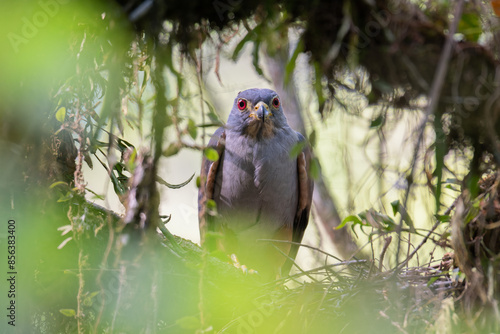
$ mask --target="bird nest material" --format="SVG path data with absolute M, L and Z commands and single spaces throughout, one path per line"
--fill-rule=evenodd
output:
M 443 259 L 422 267 L 406 267 L 396 274 L 392 271 L 374 272 L 370 262 L 362 261 L 347 261 L 317 268 L 291 276 L 296 280 L 312 276 L 314 280 L 307 279 L 307 283 L 296 281 L 287 289 L 270 292 L 273 300 L 267 300 L 266 307 L 258 306 L 257 310 L 267 309 L 271 312 L 264 314 L 264 320 L 253 329 L 257 332 L 292 333 L 312 332 L 317 333 L 343 332 L 347 333 L 370 332 L 426 333 L 430 331 L 437 331 L 447 326 L 454 325 L 458 318 L 451 319 L 447 316 L 453 313 L 455 300 L 459 299 L 463 292 L 464 279 L 454 267 L 453 254 L 446 254 Z M 229 323 L 220 332 L 230 332 L 248 325 L 253 325 L 250 311 Z
M 499 191 L 500 179 L 497 171 L 483 178 L 479 183 L 479 195 L 471 200 L 468 190 L 464 192 L 460 197 L 457 203 L 456 210 L 451 222 L 452 232 L 452 245 L 456 255 L 456 261 L 461 272 L 465 274 L 467 280 L 464 293 L 464 307 L 468 313 L 486 310 L 486 314 L 491 312 L 498 322 L 500 315 L 497 304 L 498 293 L 500 286 L 500 200 Z

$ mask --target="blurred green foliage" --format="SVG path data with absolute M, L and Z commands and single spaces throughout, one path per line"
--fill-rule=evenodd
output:
M 420 4 L 431 23 L 394 8 L 399 2 L 343 1 L 282 2 L 266 1 L 164 2 L 80 1 L 46 0 L 0 3 L 0 41 L 0 155 L 3 161 L 0 177 L 0 201 L 2 216 L 14 217 L 19 226 L 19 326 L 23 332 L 56 333 L 122 332 L 131 333 L 267 333 L 394 332 L 404 330 L 417 333 L 439 329 L 438 317 L 444 309 L 434 298 L 419 295 L 435 293 L 437 278 L 453 276 L 447 271 L 421 274 L 425 283 L 392 272 L 388 277 L 366 262 L 341 263 L 342 271 L 330 265 L 272 283 L 265 282 L 207 254 L 188 241 L 157 234 L 155 228 L 141 229 L 133 224 L 124 225 L 120 216 L 86 201 L 86 195 L 104 196 L 87 187 L 82 166 L 105 169 L 117 197 L 126 204 L 133 179 L 148 151 L 156 165 L 160 158 L 173 156 L 185 148 L 204 150 L 205 157 L 214 161 L 219 158 L 216 151 L 203 148 L 205 130 L 222 124 L 213 106 L 203 96 L 200 48 L 205 44 L 215 45 L 244 27 L 247 31 L 228 57 L 236 61 L 247 44 L 252 44 L 251 60 L 257 74 L 263 75 L 260 59 L 262 50 L 271 54 L 287 46 L 289 28 L 299 32 L 298 42 L 285 67 L 285 82 L 291 81 L 299 53 L 309 52 L 312 70 L 311 88 L 315 93 L 319 111 L 324 118 L 335 108 L 348 110 L 343 94 L 357 93 L 365 104 L 405 110 L 424 93 L 434 74 L 436 60 L 446 35 L 450 2 Z M 444 101 L 429 128 L 436 135 L 430 146 L 434 154 L 429 183 L 434 195 L 438 223 L 447 224 L 450 213 L 442 214 L 442 187 L 449 172 L 444 161 L 451 149 L 472 149 L 470 188 L 476 187 L 481 173 L 492 166 L 481 159 L 491 151 L 482 119 L 458 113 L 461 103 Z M 419 234 L 402 202 L 392 202 L 393 218 L 372 208 L 344 219 L 343 225 L 369 230 L 369 236 L 397 233 Z M 459 93 L 465 97 L 478 86 L 472 78 L 483 78 L 488 88 L 493 80 L 482 72 L 494 73 L 488 53 L 475 44 L 451 64 L 468 63 L 470 71 L 457 79 L 451 72 L 447 82 L 465 82 Z M 461 19 L 459 30 L 466 42 L 476 43 L 485 33 L 476 8 L 469 6 Z M 381 136 L 387 124 L 386 113 L 380 112 L 367 126 Z M 396 29 L 410 17 L 417 33 L 405 35 Z M 189 111 L 195 97 L 200 99 L 201 124 Z M 153 180 L 175 189 L 189 183 L 193 177 L 177 185 L 155 176 Z M 453 330 L 467 329 L 451 315 L 447 318 Z M 320 174 L 319 159 L 314 158 L 310 170 L 316 179 Z M 199 68 L 195 77 L 188 77 L 185 62 Z M 126 135 L 133 132 L 143 147 L 136 147 Z M 379 30 L 371 35 L 367 23 L 378 24 Z M 188 84 L 193 80 L 200 87 L 194 94 Z M 312 132 L 308 140 L 314 148 L 317 134 Z M 484 112 L 485 98 L 474 111 Z M 148 193 L 154 206 L 155 186 Z M 401 57 L 394 57 L 394 50 L 404 52 Z

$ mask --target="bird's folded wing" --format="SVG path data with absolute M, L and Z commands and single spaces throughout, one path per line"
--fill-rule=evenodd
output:
M 219 127 L 216 131 L 206 147 L 215 149 L 217 151 L 219 158 L 217 161 L 212 161 L 203 156 L 201 172 L 200 173 L 200 185 L 198 197 L 198 203 L 199 221 L 201 236 L 201 243 L 203 244 L 204 240 L 204 236 L 208 228 L 207 215 L 207 201 L 213 199 L 213 195 L 218 168 L 225 148 L 225 132 L 223 127 Z
M 297 171 L 299 194 L 298 198 L 297 211 L 294 219 L 292 239 L 292 242 L 296 243 L 300 243 L 302 239 L 308 223 L 311 206 L 314 183 L 309 173 L 310 168 L 311 154 L 309 147 L 307 147 L 297 157 Z M 300 245 L 292 244 L 289 251 L 288 258 L 284 264 L 281 271 L 281 275 L 288 275 L 298 251 Z

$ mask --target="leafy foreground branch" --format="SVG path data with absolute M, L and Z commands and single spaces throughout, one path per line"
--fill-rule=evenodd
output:
M 424 267 L 405 267 L 397 276 L 391 271 L 380 272 L 371 261 L 346 261 L 322 266 L 270 283 L 263 283 L 258 274 L 246 274 L 232 264 L 206 254 L 192 242 L 176 237 L 180 249 L 174 250 L 168 241 L 156 232 L 141 234 L 132 229 L 116 229 L 120 222 L 109 213 L 87 204 L 74 202 L 71 209 L 72 219 L 83 231 L 77 243 L 69 242 L 60 251 L 48 245 L 62 240 L 67 236 L 59 236 L 55 228 L 67 219 L 58 206 L 46 209 L 38 224 L 26 238 L 42 251 L 36 253 L 23 270 L 35 273 L 33 286 L 29 290 L 33 331 L 41 333 L 107 332 L 112 333 L 313 333 L 406 332 L 411 333 L 444 332 L 466 332 L 477 328 L 495 330 L 496 322 L 487 323 L 488 317 L 481 317 L 483 323 L 467 324 L 464 320 L 461 303 L 464 286 L 463 275 L 453 267 L 451 256 Z M 199 279 L 203 265 L 203 278 Z M 81 304 L 77 305 L 77 293 Z M 201 295 L 204 303 L 199 305 Z

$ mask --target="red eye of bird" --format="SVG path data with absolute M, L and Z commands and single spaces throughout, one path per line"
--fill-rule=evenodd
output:
M 280 104 L 280 101 L 278 97 L 276 97 L 272 100 L 272 104 L 274 108 L 279 108 Z
M 241 110 L 245 110 L 247 106 L 247 101 L 243 99 L 240 99 L 237 103 L 238 109 Z

